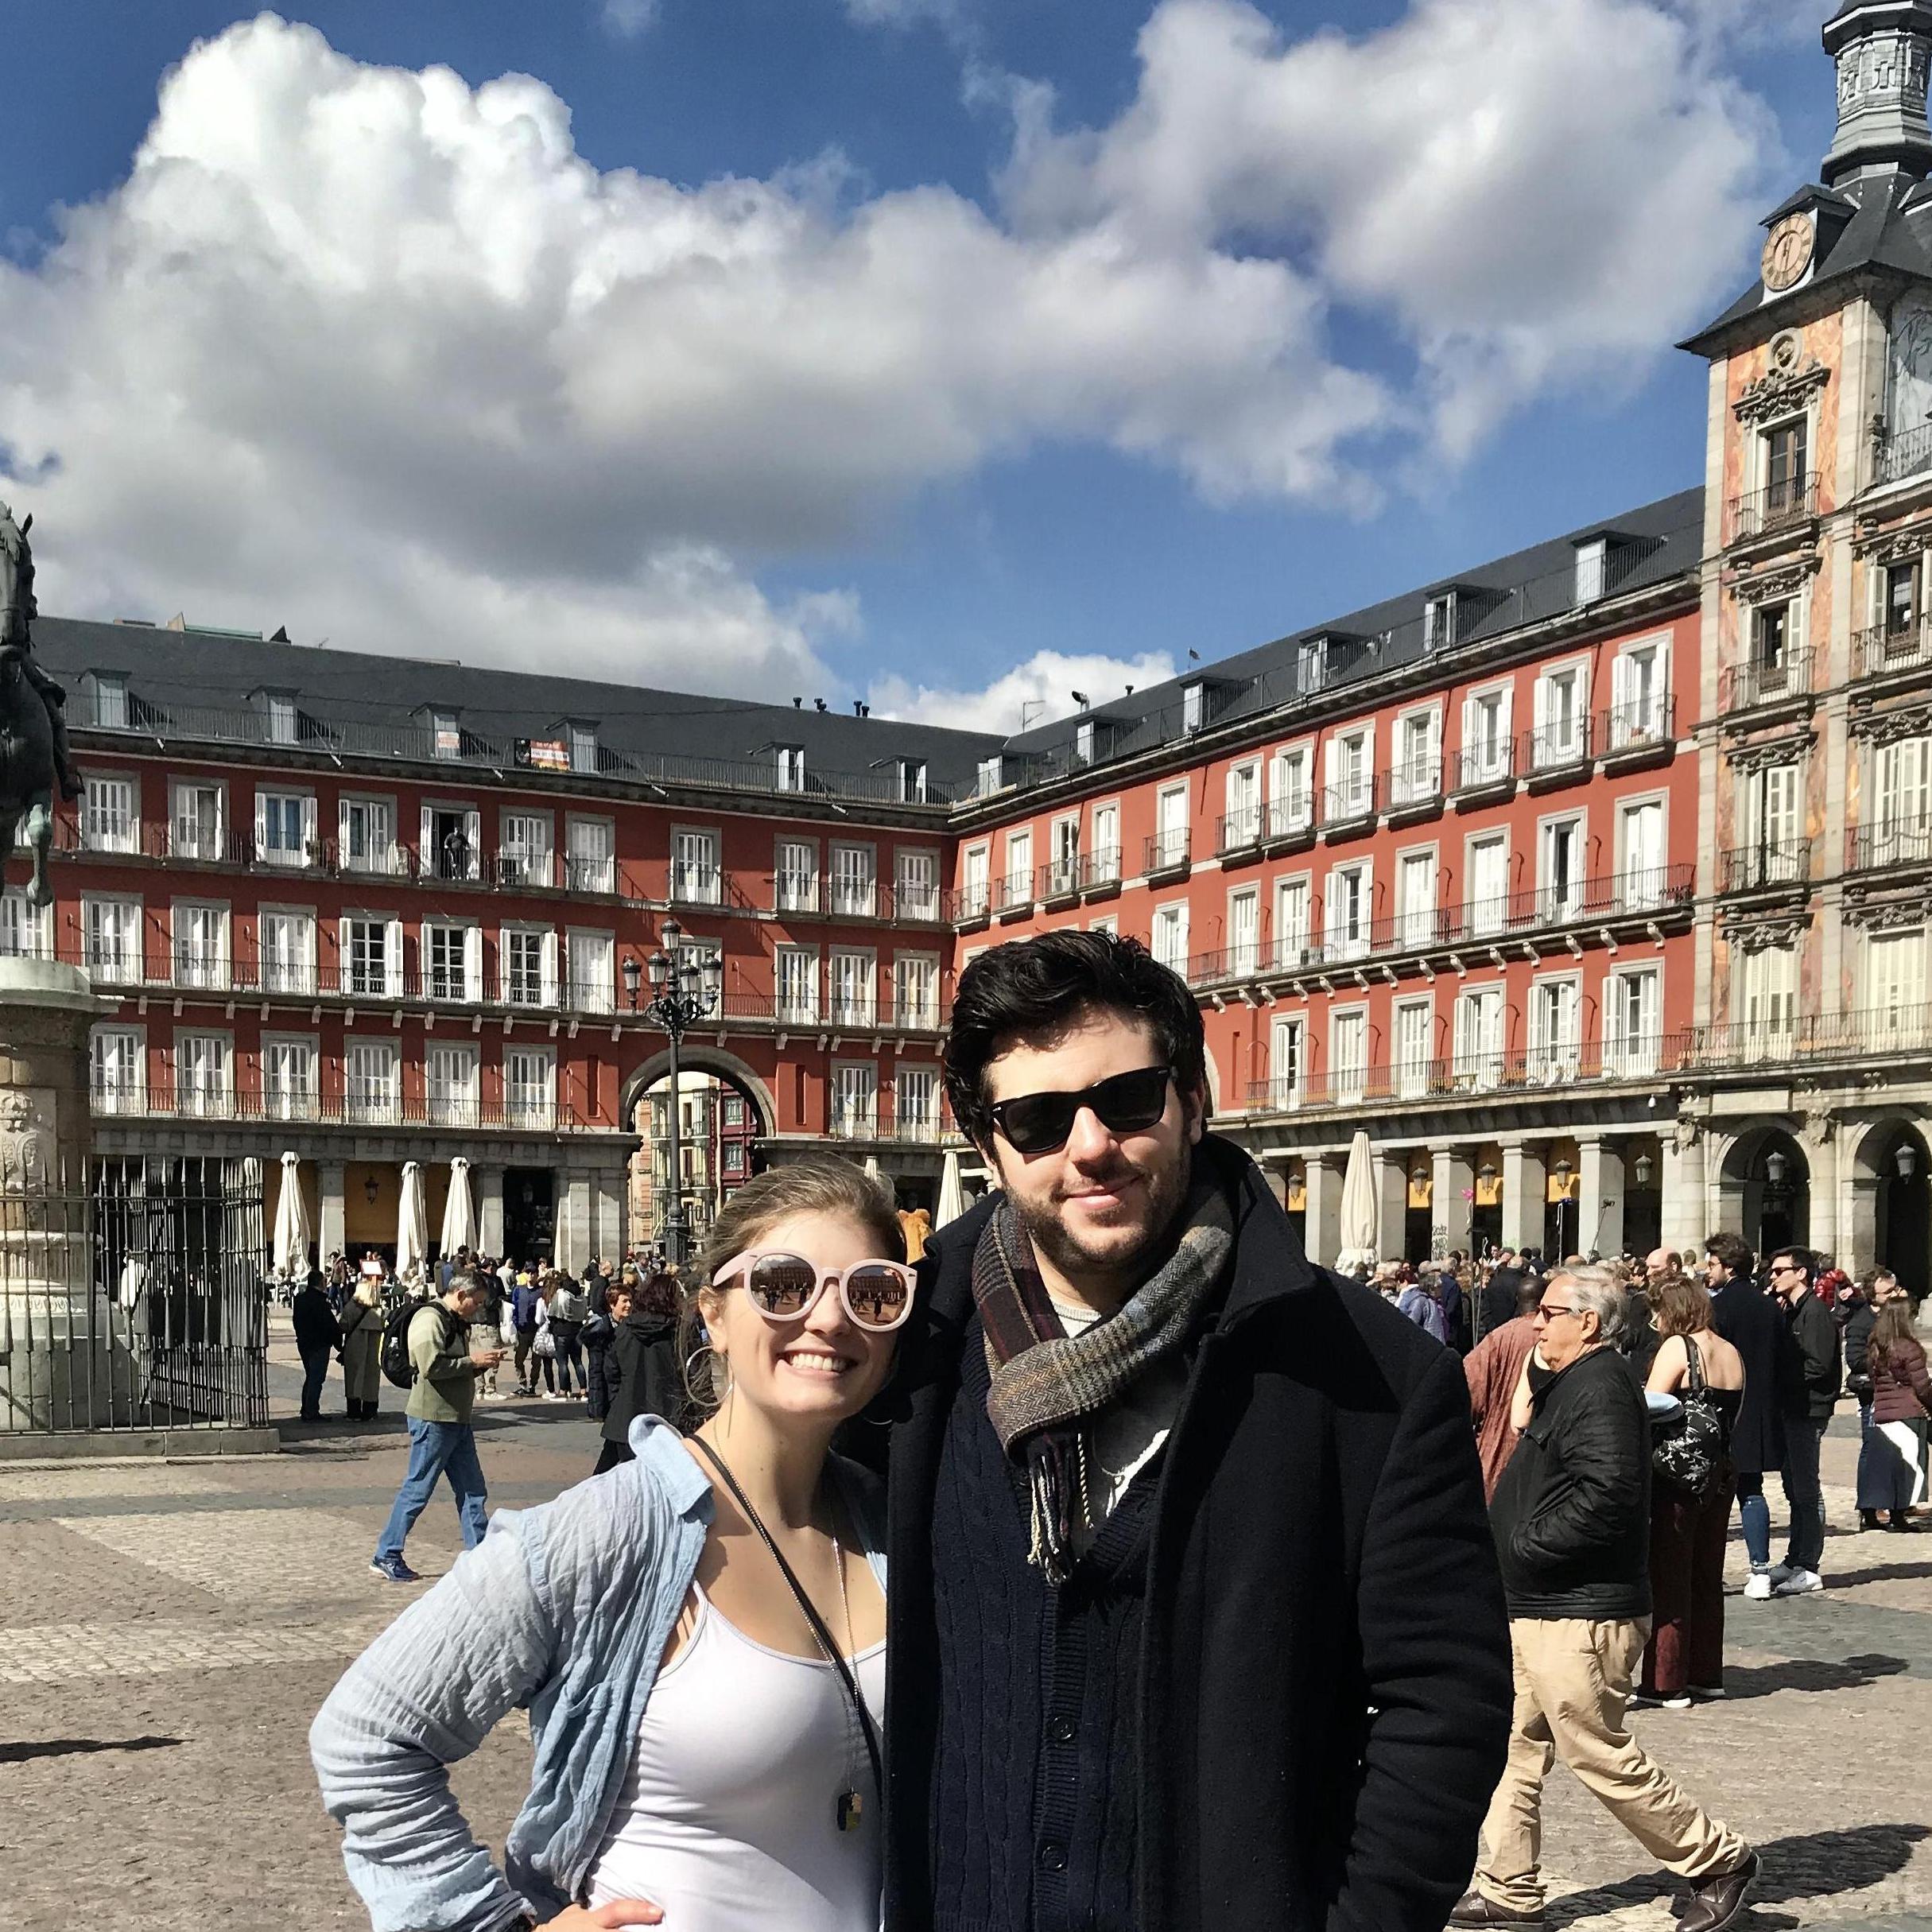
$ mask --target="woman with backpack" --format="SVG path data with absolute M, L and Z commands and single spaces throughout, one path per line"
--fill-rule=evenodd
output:
M 561 1395 L 565 1399 L 578 1394 L 588 1397 L 589 1389 L 581 1348 L 582 1330 L 589 1313 L 588 1298 L 572 1276 L 558 1271 L 550 1276 L 549 1329 L 553 1339 Z
M 379 1283 L 359 1281 L 345 1303 L 340 1319 L 342 1337 L 340 1358 L 343 1364 L 347 1414 L 351 1420 L 373 1420 L 378 1416 L 380 1382 L 380 1346 L 384 1325 Z
M 1878 1309 L 1865 1347 L 1864 1360 L 1872 1390 L 1873 1434 L 1880 1450 L 1881 1473 L 1890 1480 L 1880 1506 L 1887 1510 L 1886 1529 L 1895 1533 L 1910 1530 L 1909 1508 L 1926 1500 L 1928 1485 L 1928 1416 L 1932 1414 L 1932 1374 L 1929 1374 L 1926 1352 L 1914 1331 L 1909 1298 L 1902 1294 Z
M 1743 1356 L 1713 1326 L 1711 1299 L 1701 1285 L 1676 1273 L 1665 1277 L 1651 1290 L 1659 1341 L 1645 1386 L 1652 1395 L 1678 1397 L 1687 1412 L 1701 1406 L 1717 1418 L 1717 1453 L 1706 1458 L 1697 1488 L 1687 1487 L 1670 1472 L 1668 1455 L 1654 1464 L 1650 1547 L 1653 1629 L 1643 1656 L 1635 1699 L 1689 1709 L 1697 1694 L 1721 1694 L 1724 1644 L 1723 1564 L 1732 1492 L 1729 1437 L 1742 1405 L 1746 1378 Z

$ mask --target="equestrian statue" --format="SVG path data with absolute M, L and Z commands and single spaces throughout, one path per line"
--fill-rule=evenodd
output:
M 34 656 L 30 625 L 38 613 L 33 590 L 34 564 L 29 541 L 33 517 L 17 525 L 10 508 L 0 502 L 0 862 L 12 852 L 22 819 L 33 864 L 27 898 L 37 907 L 50 904 L 53 895 L 47 878 L 47 859 L 52 840 L 55 790 L 70 801 L 80 797 L 82 787 L 71 762 L 64 716 L 65 691 L 42 670 Z

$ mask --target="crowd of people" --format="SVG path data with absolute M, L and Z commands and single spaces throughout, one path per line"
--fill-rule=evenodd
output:
M 1560 1758 L 1678 1884 L 1686 1932 L 1730 1932 L 1760 1873 L 1757 1852 L 1645 1751 L 1628 1713 L 1646 1695 L 1677 1705 L 1724 1694 L 1722 1564 L 1731 1510 L 1740 1515 L 1751 1597 L 1788 1598 L 1822 1588 L 1819 1439 L 1846 1387 L 1870 1414 L 1860 1480 L 1874 1521 L 1907 1528 L 1924 1490 L 1926 1363 L 1889 1276 L 1847 1292 L 1818 1255 L 1792 1246 L 1756 1259 L 1733 1236 L 1619 1263 L 1508 1254 L 1371 1274 L 1376 1292 L 1309 1263 L 1267 1179 L 1242 1150 L 1208 1132 L 1201 1016 L 1185 985 L 1131 941 L 1068 929 L 990 950 L 960 974 L 944 1063 L 952 1111 L 999 1185 L 910 1262 L 907 1228 L 875 1181 L 844 1162 L 777 1166 L 736 1192 L 675 1298 L 677 1422 L 664 1419 L 641 1352 L 592 1353 L 590 1386 L 609 1417 L 598 1474 L 540 1507 L 465 1523 L 466 1554 L 352 1666 L 314 1721 L 310 1746 L 351 1876 L 379 1926 L 601 1928 L 664 1922 L 712 1932 L 1016 1932 L 1045 1922 L 1119 1931 L 1309 1923 L 1399 1932 L 1545 1924 L 1541 1789 Z M 464 1267 L 410 1324 L 412 1454 L 502 1359 L 504 1340 L 478 1347 L 488 1280 Z M 533 1728 L 533 1782 L 497 1864 L 456 1803 L 448 1769 L 519 1707 Z M 1788 1547 L 1773 1565 L 1763 1479 L 1776 1472 L 1790 1508 Z M 615 1333 L 673 1316 L 607 1286 Z

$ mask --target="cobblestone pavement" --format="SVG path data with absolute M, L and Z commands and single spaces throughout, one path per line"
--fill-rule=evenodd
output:
M 41 1932 L 101 1923 L 180 1932 L 298 1918 L 305 1926 L 367 1924 L 342 1875 L 334 1829 L 317 1801 L 305 1748 L 307 1722 L 347 1662 L 410 1595 L 370 1575 L 367 1560 L 405 1460 L 400 1418 L 369 1428 L 288 1426 L 281 1457 L 209 1465 L 0 1468 L 0 1929 Z M 1759 1928 L 1857 1926 L 1867 1932 L 1932 1932 L 1932 1801 L 1922 1768 L 1932 1728 L 1932 1525 L 1919 1537 L 1833 1534 L 1827 1550 L 1828 1593 L 1806 1600 L 1730 1605 L 1728 1701 L 1690 1711 L 1641 1713 L 1639 1734 L 1689 1787 L 1762 1849 L 1766 1872 L 1751 1924 Z M 1552 1925 L 1588 1932 L 1668 1932 L 1672 1886 L 1561 1770 L 1550 1780 L 1545 1850 L 1557 1891 Z M 479 1442 L 493 1507 L 542 1500 L 588 1471 L 597 1440 L 575 1403 L 505 1403 L 479 1410 Z M 529 1775 L 528 1739 L 510 1724 L 455 1772 L 457 1790 L 480 1834 L 498 1848 Z M 411 1538 L 410 1561 L 432 1577 L 452 1562 L 460 1542 L 445 1491 Z M 1850 1493 L 1856 1427 L 1844 1418 L 1826 1446 L 1827 1503 L 1835 1526 L 1855 1521 Z M 293 1410 L 291 1378 L 277 1367 L 277 1407 Z

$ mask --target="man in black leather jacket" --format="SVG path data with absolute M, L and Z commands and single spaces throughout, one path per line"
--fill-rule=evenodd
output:
M 1713 1820 L 1640 1748 L 1627 1727 L 1628 1695 L 1651 1627 L 1648 1558 L 1651 1441 L 1645 1396 L 1616 1345 L 1624 1313 L 1624 1292 L 1610 1268 L 1577 1264 L 1551 1277 L 1536 1313 L 1539 1338 L 1517 1390 L 1514 1414 L 1523 1433 L 1490 1507 L 1508 1604 L 1515 1690 L 1508 1765 L 1489 1807 L 1475 1885 L 1453 1911 L 1452 1926 L 1540 1927 L 1545 1923 L 1539 1859 L 1541 1785 L 1553 1756 L 1558 1756 L 1654 1857 L 1689 1884 L 1691 1895 L 1679 1922 L 1686 1932 L 1722 1932 L 1740 1918 L 1759 1860 L 1738 1834 Z

